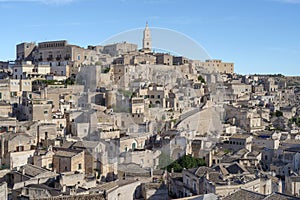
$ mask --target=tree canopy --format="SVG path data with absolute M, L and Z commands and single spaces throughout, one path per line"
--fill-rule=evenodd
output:
M 186 155 L 173 162 L 169 165 L 168 164 L 167 169 L 170 173 L 173 167 L 174 171 L 175 172 L 183 172 L 181 171 L 185 168 L 188 169 L 197 167 L 204 166 L 206 165 L 205 160 L 201 158 L 195 158 L 190 155 Z

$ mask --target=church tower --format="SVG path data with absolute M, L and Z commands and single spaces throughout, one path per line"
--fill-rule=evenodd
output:
M 151 52 L 152 44 L 151 38 L 151 34 L 150 30 L 148 26 L 148 22 L 146 22 L 146 26 L 143 33 L 143 50 L 146 51 L 144 50 Z

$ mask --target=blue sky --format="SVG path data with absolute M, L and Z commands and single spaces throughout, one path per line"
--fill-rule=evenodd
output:
M 0 0 L 0 18 L 1 26 L 0 49 L 0 60 L 15 59 L 15 44 L 27 41 L 34 41 L 38 42 L 49 40 L 67 39 L 70 43 L 86 47 L 89 43 L 95 45 L 101 43 L 111 36 L 127 30 L 144 27 L 146 20 L 150 26 L 171 29 L 188 36 L 203 46 L 212 58 L 235 62 L 236 72 L 245 74 L 262 73 L 282 73 L 288 75 L 300 75 L 300 70 L 298 58 L 300 57 L 300 0 L 108 0 Z

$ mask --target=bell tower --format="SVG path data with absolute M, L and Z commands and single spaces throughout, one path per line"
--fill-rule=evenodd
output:
M 151 32 L 148 26 L 148 22 L 146 22 L 146 26 L 143 33 L 143 50 L 150 51 L 151 53 L 152 43 L 151 36 Z

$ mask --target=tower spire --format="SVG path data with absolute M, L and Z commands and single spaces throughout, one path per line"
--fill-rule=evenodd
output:
M 146 26 L 143 33 L 143 48 L 144 52 L 145 50 L 151 52 L 152 45 L 151 32 L 148 26 L 148 21 L 146 21 Z

